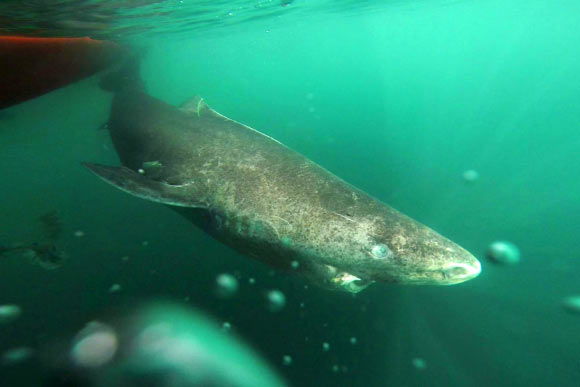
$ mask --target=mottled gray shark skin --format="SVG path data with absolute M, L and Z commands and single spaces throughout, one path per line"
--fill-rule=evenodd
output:
M 297 267 L 298 271 L 317 284 L 327 288 L 358 292 L 375 281 L 410 284 L 456 284 L 473 278 L 480 273 L 480 263 L 468 252 L 450 240 L 365 193 L 267 135 L 223 116 L 208 107 L 201 98 L 195 97 L 178 109 L 137 89 L 127 89 L 115 94 L 108 128 L 123 167 L 110 167 L 85 163 L 88 168 L 106 181 L 133 195 L 169 205 L 220 241 L 242 253 L 279 268 Z

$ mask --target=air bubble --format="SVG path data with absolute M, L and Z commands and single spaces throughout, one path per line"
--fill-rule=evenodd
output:
M 31 358 L 34 354 L 34 350 L 30 348 L 26 347 L 17 347 L 8 350 L 2 353 L 1 360 L 1 365 L 13 365 L 21 363 Z
M 580 315 L 580 295 L 573 295 L 575 296 L 570 296 L 564 299 L 563 302 L 563 306 L 565 310 L 571 313 L 578 314 Z
M 0 323 L 8 323 L 13 321 L 19 318 L 22 313 L 22 309 L 17 305 L 9 304 L 5 304 L 7 305 L 0 305 Z
M 288 355 L 284 355 L 283 358 L 283 365 L 287 366 L 291 365 L 292 361 L 292 357 Z
M 462 175 L 463 180 L 469 183 L 475 182 L 479 177 L 479 173 L 476 171 L 472 169 L 471 169 L 463 172 Z
M 219 297 L 225 298 L 233 296 L 237 292 L 238 288 L 238 282 L 236 278 L 230 274 L 224 273 L 217 276 L 216 281 L 217 287 L 216 292 Z
M 520 262 L 520 252 L 517 246 L 510 242 L 504 241 L 495 241 L 488 247 L 487 254 L 488 258 L 497 263 L 501 264 L 510 265 L 514 265 Z
M 116 283 L 112 285 L 111 285 L 109 289 L 108 290 L 109 293 L 116 293 L 122 290 L 122 288 L 120 284 Z
M 418 370 L 424 370 L 426 367 L 427 366 L 425 360 L 421 358 L 417 357 L 418 358 L 413 358 L 411 362 L 414 368 Z
M 90 322 L 77 334 L 70 354 L 74 363 L 81 367 L 94 368 L 99 367 L 111 361 L 117 350 L 118 346 L 118 340 L 115 333 L 112 328 L 99 322 Z
M 281 310 L 285 307 L 286 302 L 286 298 L 285 296 L 281 291 L 277 290 L 272 290 L 267 293 L 266 298 L 267 296 L 268 306 L 269 310 L 273 312 L 277 312 Z

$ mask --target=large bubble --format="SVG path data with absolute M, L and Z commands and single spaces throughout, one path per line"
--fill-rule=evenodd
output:
M 476 171 L 472 169 L 468 170 L 467 170 L 462 173 L 462 177 L 465 182 L 472 183 L 478 180 L 479 176 L 479 173 Z
M 6 350 L 2 354 L 0 358 L 0 364 L 5 365 L 12 365 L 19 364 L 28 360 L 34 355 L 34 350 L 28 347 L 18 347 Z
M 286 303 L 286 299 L 285 294 L 278 290 L 271 290 L 267 292 L 266 296 L 268 303 L 268 309 L 273 312 L 279 312 L 285 307 Z
M 517 246 L 510 242 L 504 241 L 494 241 L 488 248 L 486 254 L 489 259 L 496 263 L 508 265 L 514 265 L 520 262 L 520 252 Z
M 563 303 L 562 302 L 564 309 L 570 313 L 571 313 L 580 315 L 580 295 L 575 295 L 564 298 Z
M 237 338 L 233 332 L 222 325 L 209 319 L 199 312 L 171 303 L 155 303 L 121 317 L 118 323 L 110 323 L 106 325 L 99 323 L 90 324 L 78 334 L 70 350 L 75 373 L 92 382 L 91 386 L 100 387 L 132 387 L 136 386 L 159 387 L 204 387 L 209 386 L 232 387 L 283 387 L 287 384 L 252 350 Z
M 118 339 L 113 329 L 105 324 L 98 322 L 90 322 L 78 333 L 74 341 L 70 354 L 73 361 L 76 365 L 89 368 L 101 367 L 111 361 L 118 348 Z
M 225 273 L 221 273 L 216 278 L 216 293 L 219 297 L 224 298 L 228 298 L 233 296 L 237 291 L 239 286 L 238 281 L 233 275 Z
M 0 305 L 0 323 L 8 323 L 13 321 L 19 318 L 22 313 L 22 312 L 21 308 L 17 305 L 11 304 L 6 304 L 4 305 Z
M 427 366 L 426 362 L 423 358 L 417 357 L 415 358 L 413 358 L 411 362 L 414 368 L 418 370 L 425 370 Z

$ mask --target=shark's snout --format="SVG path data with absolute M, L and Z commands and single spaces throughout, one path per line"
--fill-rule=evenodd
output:
M 477 259 L 473 258 L 473 260 L 468 263 L 454 263 L 449 265 L 442 270 L 443 281 L 441 282 L 444 284 L 455 284 L 467 281 L 476 277 L 480 274 L 481 270 L 481 264 Z

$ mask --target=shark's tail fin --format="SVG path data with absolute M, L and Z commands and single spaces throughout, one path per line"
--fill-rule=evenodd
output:
M 117 92 L 128 89 L 144 90 L 144 86 L 140 72 L 140 64 L 143 56 L 143 51 L 134 54 L 127 59 L 121 66 L 102 77 L 98 85 L 104 90 L 111 92 Z

